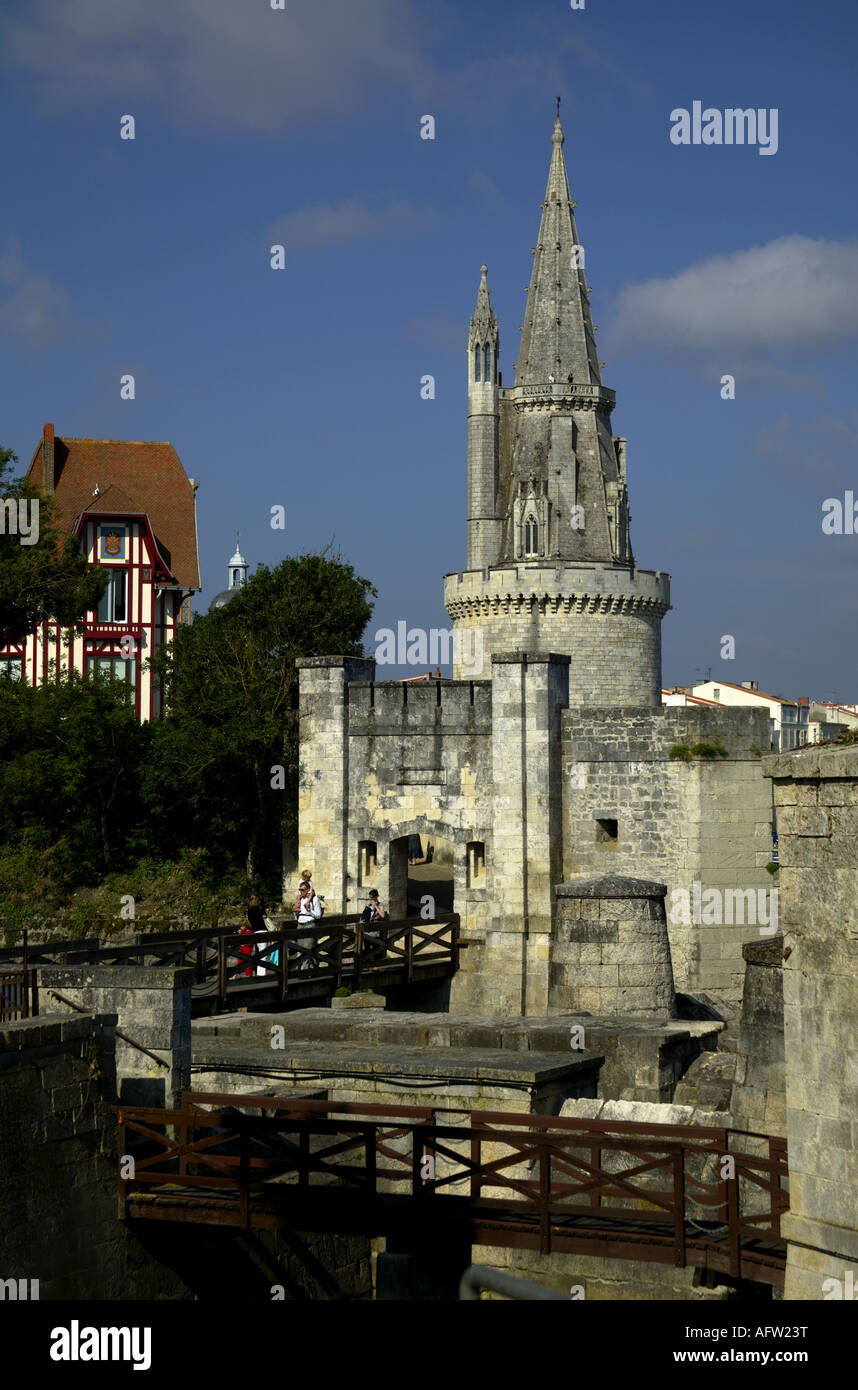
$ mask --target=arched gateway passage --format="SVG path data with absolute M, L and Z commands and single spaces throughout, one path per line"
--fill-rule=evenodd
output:
M 393 918 L 421 915 L 433 917 L 454 911 L 454 857 L 456 849 L 453 843 L 442 836 L 413 834 L 403 836 L 391 841 L 389 847 L 390 882 L 389 911 Z

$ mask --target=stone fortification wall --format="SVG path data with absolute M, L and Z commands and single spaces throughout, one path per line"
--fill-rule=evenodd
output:
M 170 1271 L 161 1269 L 118 1221 L 116 1195 L 117 1163 L 115 1148 L 116 1118 L 111 1108 L 116 1099 L 115 1068 L 116 1014 L 88 1017 L 47 1015 L 6 1025 L 0 1033 L 0 1082 L 3 1098 L 3 1139 L 0 1150 L 0 1278 L 38 1279 L 40 1299 L 82 1299 L 188 1297 L 188 1292 Z
M 766 758 L 763 772 L 773 779 L 779 836 L 784 952 L 783 976 L 787 1129 L 790 1175 L 790 1211 L 782 1221 L 789 1246 L 785 1298 L 793 1299 L 849 1298 L 858 1280 L 858 905 L 858 747 L 822 747 Z
M 769 746 L 768 716 L 755 710 L 666 707 L 643 711 L 603 707 L 598 709 L 571 708 L 562 714 L 564 880 L 612 873 L 650 878 L 667 884 L 668 925 L 676 987 L 685 992 L 705 991 L 731 999 L 740 999 L 744 972 L 741 948 L 746 940 L 761 940 L 759 920 L 751 922 L 748 901 L 743 899 L 741 920 L 731 900 L 721 897 L 721 921 L 685 920 L 675 890 L 688 894 L 689 918 L 694 918 L 694 882 L 702 895 L 707 890 L 754 890 L 754 915 L 769 920 L 771 879 L 765 869 L 772 851 L 771 794 L 761 770 L 759 751 Z M 672 758 L 670 749 L 702 744 L 723 748 L 725 756 Z
M 119 1098 L 130 1105 L 159 1106 L 176 1104 L 180 1090 L 188 1088 L 190 1076 L 190 1035 L 192 968 L 84 965 L 80 966 L 44 966 L 39 968 L 39 988 L 53 1013 L 76 1016 L 74 1006 L 86 1013 L 116 1013 L 119 1030 L 134 1042 L 116 1037 L 115 1062 Z
M 738 1030 L 735 1080 L 732 1103 L 734 1128 L 780 1136 L 786 1135 L 783 979 L 783 937 L 778 935 L 763 942 L 748 942 L 743 949 L 746 968 L 742 1012 Z

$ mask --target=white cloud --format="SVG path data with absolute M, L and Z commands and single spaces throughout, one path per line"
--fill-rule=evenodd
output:
M 0 15 L 0 53 L 6 66 L 30 75 L 47 110 L 98 97 L 134 114 L 133 101 L 150 99 L 210 124 L 278 131 L 323 113 L 346 119 L 360 99 L 381 87 L 415 96 L 432 76 L 420 54 L 419 36 L 424 22 L 417 0 L 374 0 L 370 6 L 347 0 L 288 0 L 284 10 L 272 10 L 265 0 L 112 0 L 11 0 Z
M 713 256 L 670 277 L 652 279 L 624 288 L 617 297 L 607 324 L 612 353 L 643 348 L 694 354 L 727 362 L 721 370 L 730 371 L 729 353 L 754 354 L 831 349 L 843 340 L 858 335 L 858 240 L 837 241 L 790 235 L 748 250 Z
M 40 348 L 51 346 L 61 337 L 66 317 L 67 302 L 65 294 L 54 286 L 47 276 L 28 267 L 24 261 L 17 243 L 9 242 L 6 251 L 0 255 L 0 325 L 11 338 L 27 347 Z
M 270 231 L 274 242 L 283 244 L 288 254 L 290 250 L 316 250 L 338 244 L 379 236 L 399 227 L 417 228 L 426 222 L 431 214 L 408 203 L 396 203 L 376 211 L 352 198 L 335 205 L 315 205 L 285 214 L 275 221 Z

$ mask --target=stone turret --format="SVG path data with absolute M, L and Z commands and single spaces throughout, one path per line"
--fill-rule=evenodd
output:
M 468 565 L 476 570 L 499 561 L 502 521 L 498 511 L 499 491 L 499 337 L 497 320 L 493 311 L 487 283 L 487 267 L 483 264 L 475 312 L 470 323 L 467 360 L 468 364 Z
M 668 575 L 636 570 L 630 541 L 625 438 L 613 438 L 610 420 L 616 396 L 602 381 L 584 266 L 586 252 L 579 242 L 563 153 L 564 135 L 558 116 L 552 136 L 552 153 L 513 388 L 502 388 L 497 368 L 498 334 L 484 273 L 469 337 L 469 467 L 468 570 L 445 578 L 445 605 L 456 628 L 478 631 L 486 671 L 494 653 L 513 649 L 571 655 L 571 702 L 650 706 L 661 704 L 660 622 L 670 605 Z M 460 641 L 458 651 L 475 649 Z M 457 679 L 468 673 L 455 667 Z

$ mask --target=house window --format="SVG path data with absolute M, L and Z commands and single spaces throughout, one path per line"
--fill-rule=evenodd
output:
M 467 847 L 467 888 L 472 889 L 484 888 L 486 879 L 485 846 L 483 842 L 468 842 Z
M 89 672 L 94 672 L 101 678 L 124 683 L 128 686 L 128 699 L 133 702 L 136 685 L 136 664 L 134 659 L 111 655 L 105 656 L 98 655 L 90 657 L 88 668 Z
M 22 674 L 22 658 L 19 656 L 4 656 L 0 658 L 0 679 L 5 678 L 15 681 L 20 681 Z
M 611 818 L 598 818 L 596 821 L 596 842 L 604 844 L 611 843 L 617 843 L 618 839 L 618 823 L 617 819 Z
M 713 698 L 716 700 L 720 700 L 721 692 L 720 688 L 714 688 L 713 693 Z
M 525 539 L 524 550 L 525 556 L 534 556 L 538 555 L 538 526 L 535 518 L 531 513 L 526 520 L 525 525 Z
M 99 602 L 97 613 L 100 622 L 126 622 L 127 571 L 123 568 L 116 568 L 110 567 L 108 584 Z
M 361 887 L 373 887 L 377 874 L 377 842 L 369 840 L 359 841 L 358 850 L 358 882 Z

